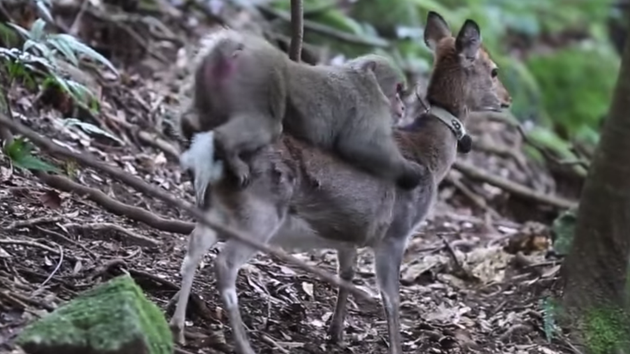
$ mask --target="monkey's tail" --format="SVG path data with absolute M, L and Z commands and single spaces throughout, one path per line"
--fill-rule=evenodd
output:
M 193 172 L 194 178 L 194 186 L 197 206 L 201 206 L 205 205 L 205 199 L 207 187 L 214 184 L 220 180 L 224 173 L 223 161 L 215 161 L 214 154 L 214 131 L 207 132 L 198 133 L 193 136 L 191 144 L 188 150 L 184 151 L 180 157 L 180 164 L 185 171 L 189 169 Z

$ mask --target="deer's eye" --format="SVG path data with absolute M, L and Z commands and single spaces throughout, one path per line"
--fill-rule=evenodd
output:
M 402 83 L 397 83 L 396 86 L 396 93 L 400 93 L 402 92 L 404 88 Z
M 493 68 L 491 72 L 491 76 L 494 78 L 498 76 L 498 70 L 497 68 Z

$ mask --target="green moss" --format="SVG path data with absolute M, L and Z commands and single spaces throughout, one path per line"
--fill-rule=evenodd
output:
M 95 353 L 164 354 L 173 352 L 173 339 L 167 323 L 160 309 L 145 297 L 141 290 L 129 276 L 121 276 L 88 291 L 48 315 L 26 327 L 18 339 L 18 344 L 30 353 L 53 353 L 57 352 L 72 353 Z
M 601 308 L 588 311 L 585 317 L 585 331 L 584 329 L 585 342 L 590 353 L 595 354 L 607 354 L 612 353 L 619 348 L 626 350 L 630 348 L 629 341 L 629 324 L 626 312 L 621 309 L 611 308 Z

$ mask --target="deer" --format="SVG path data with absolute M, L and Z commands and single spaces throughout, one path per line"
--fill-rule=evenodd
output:
M 276 141 L 247 156 L 251 165 L 252 178 L 247 188 L 239 188 L 229 176 L 222 176 L 222 161 L 213 162 L 213 131 L 197 133 L 181 157 L 182 167 L 191 171 L 197 203 L 211 219 L 240 231 L 259 241 L 291 251 L 303 251 L 325 248 L 337 250 L 338 276 L 349 283 L 354 277 L 358 249 L 368 247 L 374 254 L 376 279 L 387 323 L 390 354 L 402 354 L 399 306 L 399 276 L 403 255 L 408 241 L 428 215 L 435 202 L 439 183 L 443 180 L 457 157 L 458 142 L 465 134 L 464 124 L 469 112 L 501 111 L 511 106 L 510 94 L 498 78 L 498 68 L 482 44 L 480 28 L 474 20 L 467 19 L 457 34 L 453 35 L 445 20 L 436 12 L 429 12 L 424 33 L 424 42 L 433 53 L 434 61 L 424 100 L 428 105 L 427 109 L 421 110 L 409 125 L 394 128 L 396 142 L 406 158 L 425 166 L 428 172 L 416 189 L 405 190 L 388 181 L 381 180 L 351 166 L 335 155 L 284 134 Z M 224 242 L 224 247 L 215 259 L 216 284 L 232 330 L 235 351 L 239 354 L 253 354 L 241 317 L 236 289 L 238 270 L 256 254 L 257 250 L 197 222 L 189 237 L 187 250 L 180 270 L 182 281 L 170 327 L 177 341 L 182 344 L 186 309 L 196 269 L 204 254 L 218 242 Z M 340 287 L 328 331 L 331 341 L 342 342 L 348 292 Z

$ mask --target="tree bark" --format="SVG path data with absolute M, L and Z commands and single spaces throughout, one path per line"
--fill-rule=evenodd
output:
M 561 300 L 562 320 L 570 319 L 572 328 L 588 353 L 630 353 L 627 343 L 630 330 L 627 321 L 626 280 L 630 250 L 630 41 L 626 40 L 619 74 L 607 121 L 601 133 L 601 137 L 582 192 L 578 213 L 573 245 L 563 267 L 564 292 Z M 616 345 L 625 342 L 620 348 Z

